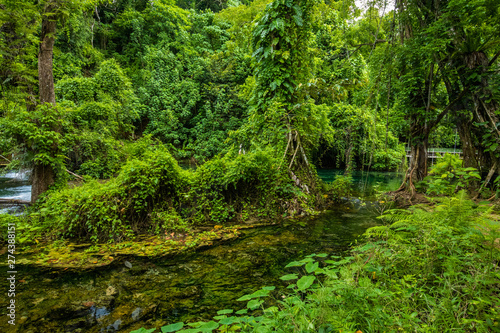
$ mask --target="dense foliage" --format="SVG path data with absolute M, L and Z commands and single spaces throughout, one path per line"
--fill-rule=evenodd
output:
M 325 253 L 288 264 L 296 270 L 282 278 L 291 290 L 267 306 L 262 297 L 278 294 L 272 286 L 240 298 L 248 304 L 242 311 L 223 310 L 209 323 L 193 323 L 184 332 L 238 331 L 259 332 L 394 332 L 499 331 L 498 227 L 465 195 L 496 201 L 500 194 L 500 2 L 496 0 L 412 0 L 390 1 L 318 0 L 0 0 L 0 157 L 12 168 L 32 169 L 32 206 L 24 216 L 0 215 L 0 229 L 4 243 L 8 224 L 15 222 L 21 245 L 42 241 L 119 242 L 147 234 L 170 240 L 199 228 L 219 229 L 226 225 L 315 214 L 329 204 L 339 204 L 352 194 L 352 170 L 407 170 L 399 191 L 413 199 L 416 191 L 439 197 L 433 206 L 388 211 L 388 202 L 376 207 L 389 224 L 369 229 L 363 244 L 354 248 L 350 257 L 325 261 Z M 316 167 L 342 168 L 346 172 L 327 185 L 318 178 Z M 429 168 L 429 147 L 461 149 L 463 155 L 440 155 Z M 174 332 L 186 327 L 182 322 L 163 327 L 162 332 Z
M 386 2 L 374 2 L 363 12 L 348 0 L 337 2 L 307 1 L 220 1 L 215 5 L 202 1 L 86 1 L 82 7 L 75 2 L 42 1 L 36 4 L 3 0 L 1 21 L 2 29 L 1 117 L 2 136 L 0 145 L 3 155 L 13 154 L 14 165 L 47 165 L 53 167 L 57 179 L 64 176 L 50 159 L 65 155 L 60 162 L 70 171 L 99 178 L 108 178 L 116 174 L 126 158 L 123 145 L 145 134 L 151 134 L 166 144 L 175 158 L 200 163 L 232 149 L 259 149 L 268 144 L 276 146 L 276 157 L 282 153 L 293 169 L 309 162 L 319 165 L 346 169 L 397 170 L 404 156 L 402 142 L 412 147 L 408 178 L 410 188 L 426 175 L 426 148 L 431 144 L 442 147 L 459 147 L 464 144 L 465 166 L 492 173 L 486 180 L 491 184 L 494 172 L 498 173 L 498 73 L 495 69 L 498 57 L 498 5 L 493 1 L 479 1 L 449 0 L 435 6 L 413 2 L 393 8 Z M 53 63 L 57 112 L 66 122 L 46 129 L 62 137 L 52 144 L 51 155 L 30 143 L 30 137 L 39 135 L 25 128 L 23 134 L 12 128 L 30 120 L 16 116 L 24 110 L 31 113 L 42 102 L 37 84 L 37 52 L 45 36 L 38 26 L 50 15 L 56 20 Z M 308 183 L 316 182 L 302 174 L 296 176 Z M 461 35 L 451 36 L 448 31 L 461 31 Z

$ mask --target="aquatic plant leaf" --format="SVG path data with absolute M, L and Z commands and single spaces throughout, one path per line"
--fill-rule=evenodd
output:
M 199 327 L 198 328 L 199 331 L 202 332 L 211 332 L 216 329 L 219 328 L 219 324 L 218 323 L 214 321 L 210 321 Z
M 294 261 L 292 262 L 291 262 L 284 267 L 286 268 L 293 267 L 297 267 L 302 266 L 306 263 L 304 262 Z
M 315 271 L 319 266 L 318 262 L 310 262 L 306 265 L 305 269 L 306 268 L 307 273 L 311 273 Z
M 161 327 L 161 329 L 162 333 L 168 333 L 177 331 L 183 328 L 184 327 L 184 323 L 183 322 L 179 322 L 177 323 L 176 323 Z
M 238 311 L 234 314 L 240 315 L 245 314 L 249 311 L 247 309 L 243 309 Z
M 310 287 L 313 283 L 315 279 L 315 277 L 313 276 L 302 276 L 297 282 L 297 286 L 299 290 L 304 290 Z
M 298 278 L 298 275 L 296 274 L 287 274 L 289 275 L 285 275 L 279 278 L 282 280 L 285 281 L 296 279 Z
M 230 309 L 223 309 L 225 310 L 221 310 L 217 312 L 218 315 L 222 315 L 229 314 L 233 313 L 234 310 Z
M 254 309 L 260 306 L 263 302 L 263 300 L 250 300 L 247 304 L 247 308 L 252 309 Z

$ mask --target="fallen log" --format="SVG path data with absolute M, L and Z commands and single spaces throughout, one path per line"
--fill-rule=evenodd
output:
M 30 205 L 31 203 L 31 201 L 20 200 L 14 199 L 10 199 L 0 198 L 0 204 L 6 204 L 23 205 Z

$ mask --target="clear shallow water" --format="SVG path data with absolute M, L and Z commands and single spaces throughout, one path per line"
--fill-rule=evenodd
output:
M 237 310 L 244 307 L 246 303 L 235 301 L 241 296 L 259 289 L 263 286 L 277 285 L 278 293 L 286 293 L 285 284 L 278 277 L 294 271 L 283 268 L 288 262 L 302 258 L 310 253 L 326 253 L 334 255 L 343 255 L 350 245 L 369 227 L 376 225 L 375 212 L 367 206 L 357 204 L 332 209 L 316 217 L 293 221 L 285 221 L 281 224 L 245 230 L 239 239 L 165 259 L 148 259 L 137 257 L 129 257 L 116 260 L 114 266 L 83 272 L 72 272 L 17 265 L 16 306 L 16 327 L 7 324 L 6 308 L 8 299 L 0 297 L 0 332 L 20 332 L 24 333 L 51 332 L 129 332 L 140 327 L 158 327 L 178 321 L 194 321 L 212 318 L 218 310 L 229 308 Z M 396 175 L 361 175 L 353 179 L 360 193 L 370 194 L 372 184 L 379 182 L 384 186 L 399 185 L 399 179 L 393 180 Z M 29 187 L 24 180 L 14 186 L 5 186 L 0 189 L 9 195 L 25 195 Z M 320 175 L 327 181 L 334 178 L 334 170 L 319 170 Z M 0 258 L 0 271 L 7 272 L 5 253 Z M 7 279 L 0 279 L 0 290 L 8 290 Z
M 354 195 L 367 199 L 373 199 L 377 192 L 385 192 L 397 190 L 403 181 L 404 175 L 405 174 L 393 172 L 368 172 L 356 170 L 352 172 Z M 336 176 L 343 175 L 345 170 L 333 169 L 318 169 L 317 171 L 320 178 L 326 182 L 330 182 L 334 180 Z
M 16 300 L 18 324 L 14 329 L 7 324 L 6 309 L 6 299 L 0 299 L 0 332 L 128 332 L 141 326 L 156 327 L 179 321 L 192 321 L 211 318 L 219 310 L 227 308 L 240 309 L 246 305 L 235 300 L 245 294 L 270 285 L 284 288 L 284 283 L 277 278 L 291 270 L 283 268 L 287 263 L 313 253 L 343 254 L 350 244 L 369 227 L 376 225 L 373 213 L 366 209 L 355 211 L 346 208 L 329 211 L 316 218 L 290 222 L 280 225 L 245 230 L 239 239 L 203 250 L 182 255 L 170 259 L 150 260 L 131 257 L 126 259 L 132 264 L 132 268 L 126 267 L 124 260 L 120 260 L 115 267 L 79 273 L 69 273 L 62 271 L 41 270 L 37 268 L 18 266 L 18 279 Z M 0 286 L 1 290 L 7 290 L 6 280 L 2 279 Z M 5 264 L 6 260 L 2 259 L 0 270 L 7 271 Z

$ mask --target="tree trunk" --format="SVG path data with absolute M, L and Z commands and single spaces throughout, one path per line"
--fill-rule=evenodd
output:
M 38 57 L 39 92 L 40 103 L 52 103 L 55 107 L 55 97 L 53 73 L 53 49 L 55 40 L 56 26 L 56 21 L 50 19 L 45 15 L 42 22 L 41 41 Z
M 397 191 L 410 191 L 412 197 L 416 191 L 415 187 L 415 183 L 424 179 L 427 175 L 427 166 L 428 156 L 427 156 L 429 132 L 426 128 L 419 126 L 419 128 L 412 132 L 412 139 L 417 138 L 421 140 L 415 141 L 411 144 L 410 159 L 409 167 L 406 172 L 404 181 Z
M 40 104 L 49 103 L 55 106 L 55 97 L 53 73 L 53 49 L 55 40 L 56 26 L 56 21 L 48 15 L 44 15 L 42 20 L 41 41 L 38 58 L 39 92 Z M 44 165 L 39 162 L 35 162 L 32 173 L 32 189 L 31 202 L 34 203 L 42 193 L 44 193 L 50 186 L 54 184 L 55 178 L 55 173 L 53 169 L 50 165 Z M 54 10 L 50 5 L 45 8 L 45 14 L 50 13 Z M 54 147 L 54 151 L 57 150 L 58 147 Z
M 463 55 L 462 63 L 468 69 L 467 74 L 475 73 L 482 79 L 478 81 L 468 80 L 465 74 L 461 75 L 462 85 L 470 85 L 472 94 L 468 101 L 463 107 L 468 106 L 469 115 L 463 123 L 459 121 L 458 125 L 463 146 L 464 146 L 464 166 L 469 166 L 477 168 L 481 172 L 486 172 L 492 169 L 499 169 L 500 164 L 497 163 L 500 150 L 499 148 L 493 150 L 489 147 L 494 143 L 500 144 L 500 132 L 497 126 L 500 120 L 497 114 L 499 107 L 493 96 L 492 92 L 489 86 L 490 76 L 487 71 L 491 65 L 485 53 L 481 51 L 476 51 Z M 489 134 L 489 142 L 484 139 L 485 132 Z M 480 125 L 473 126 L 474 122 Z
M 473 167 L 479 170 L 479 165 L 477 159 L 475 144 L 474 143 L 475 141 L 472 135 L 472 120 L 466 115 L 459 111 L 456 122 L 457 126 L 457 129 L 462 147 L 463 167 Z
M 39 163 L 35 163 L 32 173 L 32 180 L 31 201 L 32 203 L 36 203 L 35 202 L 41 194 L 48 190 L 49 186 L 54 184 L 55 179 L 55 175 L 54 171 L 50 165 L 44 165 Z

